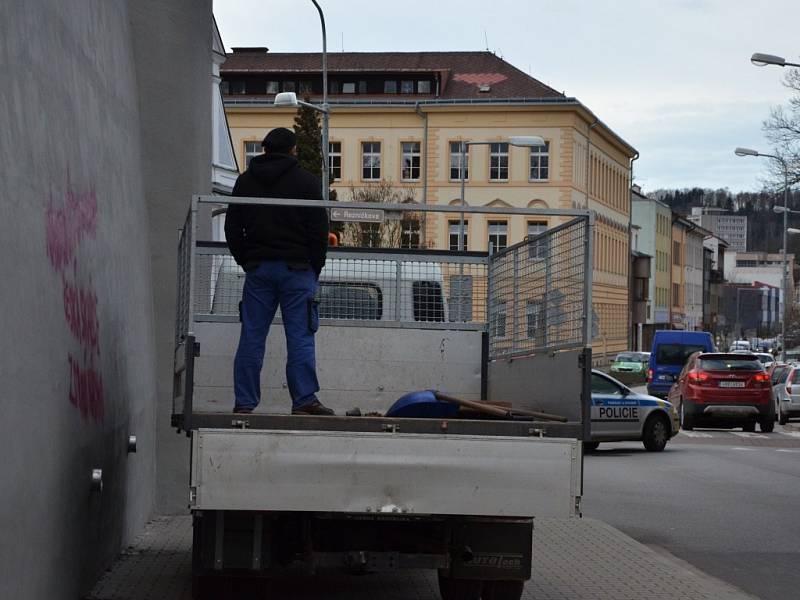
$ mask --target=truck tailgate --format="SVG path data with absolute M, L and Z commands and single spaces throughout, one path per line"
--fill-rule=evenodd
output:
M 552 438 L 315 431 L 197 429 L 192 437 L 192 509 L 203 510 L 298 511 L 357 513 L 368 512 L 526 517 L 564 517 L 574 514 L 581 481 L 581 458 L 576 440 Z

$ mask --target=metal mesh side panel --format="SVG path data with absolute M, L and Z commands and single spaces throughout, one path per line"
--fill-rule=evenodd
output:
M 586 343 L 585 334 L 587 287 L 586 279 L 588 219 L 578 218 L 522 242 L 490 257 L 489 275 L 490 283 L 488 305 L 489 359 L 532 354 L 582 346 Z
M 458 261 L 423 253 L 395 253 L 377 258 L 372 254 L 362 256 L 344 252 L 329 251 L 328 259 L 320 277 L 317 295 L 320 318 L 339 322 L 356 321 L 362 326 L 384 326 L 392 324 L 439 325 L 468 324 L 472 327 L 484 327 L 486 320 L 487 275 L 486 259 L 461 257 Z M 196 256 L 194 310 L 194 320 L 237 320 L 246 275 L 224 248 L 205 249 Z

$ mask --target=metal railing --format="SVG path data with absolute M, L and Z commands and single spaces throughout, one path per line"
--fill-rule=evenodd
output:
M 331 248 L 319 281 L 318 299 L 321 325 L 458 329 L 475 329 L 488 331 L 490 360 L 588 345 L 591 316 L 591 214 L 581 210 L 531 209 L 395 204 L 378 204 L 385 212 L 458 212 L 534 216 L 543 215 L 569 217 L 573 219 L 495 254 L 433 250 L 354 248 Z M 227 204 L 233 200 L 215 196 L 195 196 L 179 241 L 178 256 L 176 344 L 192 332 L 195 321 L 239 321 L 239 307 L 245 275 L 232 258 L 225 242 L 197 241 L 197 203 Z M 236 198 L 236 203 L 376 209 L 376 203 L 347 203 L 301 200 Z

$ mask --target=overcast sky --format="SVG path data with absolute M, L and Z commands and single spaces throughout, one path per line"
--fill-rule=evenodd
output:
M 800 55 L 800 0 L 554 0 L 319 0 L 326 17 L 329 52 L 356 51 L 482 50 L 488 48 L 541 81 L 581 101 L 642 154 L 634 166 L 635 179 L 646 192 L 665 187 L 728 187 L 733 191 L 761 189 L 766 170 L 765 159 L 735 157 L 732 149 L 741 145 L 768 152 L 769 148 L 760 128 L 772 105 L 786 104 L 790 93 L 782 84 L 782 67 L 753 67 L 748 59 L 753 52 L 775 53 L 795 63 Z M 214 0 L 214 10 L 225 46 L 266 46 L 276 52 L 306 52 L 322 50 L 318 16 L 311 0 Z

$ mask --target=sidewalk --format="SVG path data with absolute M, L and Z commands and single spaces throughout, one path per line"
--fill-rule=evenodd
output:
M 669 554 L 654 551 L 601 521 L 590 519 L 542 519 L 536 521 L 534 536 L 534 575 L 526 585 L 523 599 L 538 600 L 754 600 L 753 596 L 700 572 Z M 86 600 L 191 600 L 191 519 L 187 516 L 156 518 L 96 585 Z M 430 571 L 396 572 L 353 577 L 332 570 L 314 577 L 302 576 L 272 580 L 261 598 L 308 600 L 359 600 L 394 599 L 439 600 L 435 573 Z

